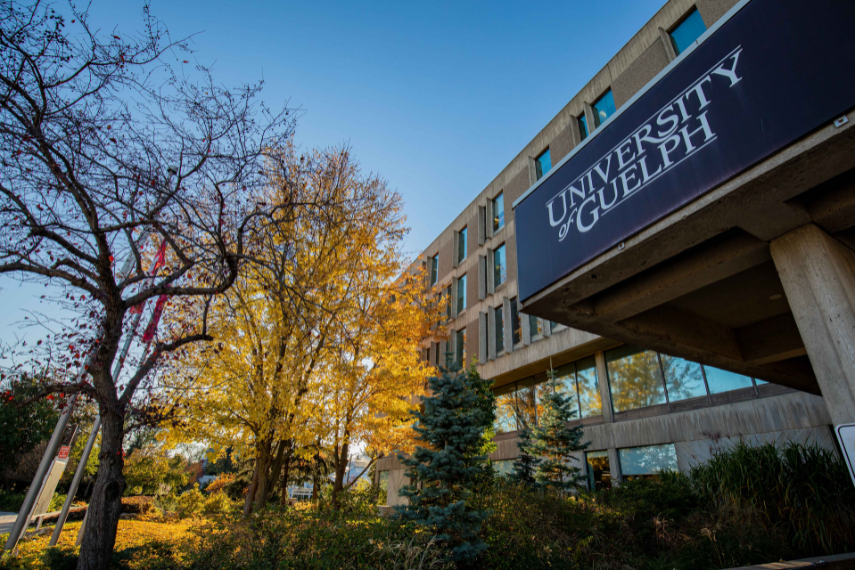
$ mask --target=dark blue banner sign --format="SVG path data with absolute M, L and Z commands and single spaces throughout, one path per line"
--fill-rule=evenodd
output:
M 555 171 L 515 207 L 520 297 L 526 299 L 605 251 L 806 134 L 840 116 L 855 105 L 855 0 L 752 0 L 692 52 Z

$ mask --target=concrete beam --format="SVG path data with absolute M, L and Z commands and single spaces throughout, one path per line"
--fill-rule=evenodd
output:
M 807 354 L 794 318 L 789 313 L 760 322 L 736 329 L 735 334 L 744 360 L 749 363 L 761 365 L 806 355 Z
M 751 235 L 741 233 L 736 235 L 730 235 L 722 240 L 714 240 L 675 257 L 636 277 L 627 280 L 601 293 L 592 300 L 594 314 L 598 317 L 616 321 L 624 320 L 720 280 L 742 272 L 771 259 L 767 244 Z

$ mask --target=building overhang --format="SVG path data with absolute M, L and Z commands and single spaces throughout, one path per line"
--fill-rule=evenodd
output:
M 855 18 L 855 7 L 847 3 L 756 0 L 741 3 L 691 50 L 671 65 L 593 136 L 515 203 L 520 292 L 525 312 L 622 342 L 635 344 L 810 392 L 820 392 L 769 252 L 769 242 L 803 225 L 814 223 L 852 248 L 855 217 L 855 113 L 855 82 L 845 70 L 855 68 L 855 44 L 844 31 Z M 673 133 L 658 136 L 656 118 L 667 128 L 672 122 L 669 105 L 679 121 Z M 643 137 L 664 139 L 657 144 Z

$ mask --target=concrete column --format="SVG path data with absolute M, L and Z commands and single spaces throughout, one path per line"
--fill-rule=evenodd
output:
M 458 277 L 452 277 L 451 286 L 451 312 L 452 318 L 457 318 L 458 314 L 458 309 L 457 311 L 458 303 L 458 285 L 457 287 Z
M 478 282 L 479 300 L 483 301 L 486 297 L 487 289 L 486 277 L 487 273 L 487 260 L 486 256 L 480 255 L 478 257 Z
M 522 313 L 519 314 L 521 320 L 522 336 L 522 342 L 525 347 L 531 344 L 531 339 L 533 335 L 531 330 L 530 321 L 529 315 Z
M 509 354 L 514 351 L 513 340 L 513 334 L 511 314 L 511 306 L 509 298 L 505 297 L 503 300 L 504 348 L 505 352 Z
M 488 249 L 485 264 L 486 262 L 486 286 L 487 288 L 486 293 L 490 295 L 495 294 L 495 257 L 493 249 Z
M 484 244 L 487 236 L 486 231 L 487 216 L 486 211 L 486 206 L 478 206 L 478 244 L 479 246 Z
M 771 242 L 770 250 L 821 391 L 834 424 L 855 422 L 855 253 L 812 223 L 793 231 Z
M 458 260 L 458 254 L 460 238 L 460 233 L 456 231 L 453 232 L 452 257 L 452 264 L 453 268 L 457 268 L 459 263 Z
M 658 28 L 661 42 L 662 41 L 666 54 L 668 58 L 669 62 L 675 60 L 677 56 L 676 52 L 671 41 L 670 35 L 661 27 Z
M 611 396 L 608 382 L 605 358 L 603 352 L 599 352 L 595 354 L 595 358 L 599 391 L 600 391 L 603 414 L 603 418 L 606 423 L 610 423 L 614 422 L 613 410 Z
M 619 486 L 622 480 L 622 473 L 620 465 L 618 449 L 614 448 L 608 448 L 610 473 L 613 487 Z
M 482 365 L 486 363 L 488 358 L 488 323 L 487 325 L 488 315 L 484 312 L 479 312 L 479 363 Z
M 589 136 L 599 127 L 596 121 L 596 112 L 593 108 L 589 103 L 584 103 L 585 114 L 586 118 Z
M 496 357 L 496 327 L 495 310 L 493 307 L 489 307 L 487 316 L 488 328 L 488 352 L 487 350 L 488 360 L 494 360 Z

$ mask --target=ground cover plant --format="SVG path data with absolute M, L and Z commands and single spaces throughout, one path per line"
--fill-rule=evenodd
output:
M 472 500 L 472 509 L 489 512 L 480 533 L 487 546 L 471 566 L 502 569 L 574 568 L 621 569 L 716 569 L 850 551 L 855 547 L 855 492 L 837 456 L 820 448 L 800 445 L 750 447 L 739 445 L 685 475 L 669 473 L 655 479 L 627 481 L 615 489 L 570 495 L 502 479 L 480 488 Z M 395 517 L 380 516 L 376 508 L 378 488 L 365 488 L 345 494 L 338 511 L 326 499 L 289 508 L 271 507 L 243 519 L 238 512 L 221 514 L 198 511 L 178 521 L 154 513 L 136 521 L 121 520 L 112 568 L 236 569 L 241 568 L 454 568 L 447 549 L 421 528 Z M 77 554 L 73 543 L 79 523 L 71 523 L 58 549 L 46 550 L 48 535 L 22 542 L 20 559 L 7 558 L 0 568 L 72 568 Z

